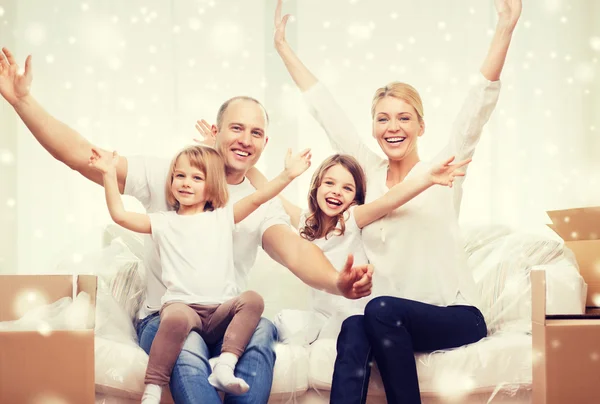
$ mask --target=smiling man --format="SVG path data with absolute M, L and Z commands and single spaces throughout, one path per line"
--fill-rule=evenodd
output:
M 241 291 L 246 289 L 248 273 L 253 266 L 260 246 L 274 259 L 286 267 L 309 286 L 351 298 L 358 298 L 370 294 L 372 269 L 367 266 L 352 267 L 351 258 L 338 274 L 318 247 L 300 237 L 290 229 L 289 220 L 279 200 L 276 198 L 262 206 L 238 225 L 234 233 L 234 262 L 238 286 Z M 0 93 L 13 107 L 39 143 L 55 158 L 94 182 L 102 185 L 102 175 L 87 164 L 93 147 L 102 154 L 111 152 L 97 148 L 81 135 L 46 112 L 29 93 L 31 82 L 31 56 L 26 59 L 24 74 L 18 74 L 18 67 L 11 53 L 4 47 L 0 55 Z M 215 146 L 225 159 L 230 198 L 233 204 L 255 190 L 244 176 L 260 157 L 269 140 L 266 134 L 268 119 L 266 111 L 258 101 L 249 97 L 235 97 L 222 105 L 218 112 L 217 125 L 213 129 L 215 136 Z M 222 404 L 218 394 L 207 380 L 211 371 L 208 359 L 220 353 L 221 343 L 207 345 L 197 332 L 191 332 L 173 370 L 170 385 L 174 401 L 178 404 L 194 403 Z M 250 391 L 241 397 L 225 396 L 225 403 L 248 404 L 266 404 L 270 393 L 275 359 L 273 344 L 276 339 L 276 329 L 268 320 L 262 319 L 236 368 L 236 375 L 247 381 L 250 386 Z M 149 213 L 167 210 L 165 184 L 170 160 L 144 156 L 121 157 L 118 162 L 117 173 L 120 192 L 137 198 Z M 140 311 L 137 331 L 141 347 L 148 353 L 158 329 L 160 301 L 166 289 L 161 279 L 161 270 L 157 247 L 149 236 L 145 241 L 146 299 Z

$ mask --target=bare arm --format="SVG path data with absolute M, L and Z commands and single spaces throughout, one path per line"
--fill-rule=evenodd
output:
M 32 79 L 31 56 L 26 59 L 24 74 L 18 74 L 18 66 L 11 52 L 4 47 L 0 55 L 0 93 L 13 107 L 21 119 L 37 140 L 53 157 L 97 184 L 103 185 L 103 175 L 89 166 L 88 161 L 93 145 L 76 131 L 53 117 L 38 103 L 30 93 L 30 88 Z M 119 192 L 123 193 L 127 172 L 127 160 L 123 157 L 119 157 L 117 168 L 117 177 Z M 94 148 L 102 155 L 110 156 L 110 151 Z
M 395 185 L 385 194 L 381 197 L 369 203 L 357 206 L 354 210 L 354 217 L 359 228 L 362 228 L 384 216 L 406 203 L 433 185 L 426 174 L 413 177 L 403 181 Z
M 293 203 L 283 196 L 279 194 L 279 197 L 282 202 L 284 209 L 290 218 L 291 224 L 296 228 L 298 228 L 301 214 L 301 208 Z M 268 182 L 268 180 L 257 168 L 253 167 L 245 174 L 255 188 L 258 189 L 263 188 Z
M 357 206 L 354 210 L 354 217 L 359 228 L 362 228 L 384 216 L 406 203 L 430 187 L 437 184 L 452 187 L 453 182 L 455 177 L 460 177 L 465 175 L 464 171 L 457 171 L 471 162 L 471 158 L 455 164 L 451 164 L 454 160 L 454 156 L 442 163 L 434 165 L 431 169 L 426 172 L 418 174 L 403 181 L 395 185 L 385 194 L 381 197 L 369 203 Z
M 133 212 L 129 212 L 125 210 L 118 187 L 116 167 L 118 163 L 118 153 L 112 152 L 112 158 L 100 155 L 94 148 L 88 162 L 89 167 L 102 175 L 104 189 L 107 206 L 111 217 L 115 223 L 127 229 L 140 233 L 151 234 L 151 222 L 148 215 Z
M 234 222 L 238 223 L 244 219 L 264 203 L 278 195 L 294 179 L 308 169 L 310 165 L 310 149 L 306 149 L 295 156 L 291 156 L 291 149 L 287 152 L 284 171 L 278 175 L 275 179 L 266 183 L 255 192 L 234 204 Z
M 318 247 L 294 233 L 288 226 L 279 224 L 270 227 L 264 232 L 262 241 L 264 250 L 275 260 L 286 267 L 296 276 L 308 285 L 316 289 L 325 291 L 332 294 L 342 295 L 348 298 L 355 299 L 369 295 L 371 291 L 373 269 L 371 265 L 352 267 L 353 260 L 349 258 L 344 268 L 337 272 Z
M 522 7 L 522 0 L 495 0 L 495 3 L 499 18 L 493 38 L 487 55 L 481 68 L 482 75 L 489 81 L 495 81 L 499 80 L 504 65 L 514 29 L 520 16 Z

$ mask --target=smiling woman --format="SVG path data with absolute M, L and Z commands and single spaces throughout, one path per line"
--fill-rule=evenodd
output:
M 499 79 L 514 29 L 521 13 L 521 0 L 496 0 L 498 23 L 478 78 L 472 87 L 450 132 L 450 139 L 430 163 L 421 162 L 416 141 L 425 131 L 423 108 L 419 93 L 409 84 L 394 82 L 375 91 L 372 103 L 372 134 L 386 158 L 382 159 L 367 147 L 327 89 L 305 66 L 285 40 L 285 29 L 289 16 L 282 17 L 282 0 L 278 0 L 275 16 L 275 47 L 293 79 L 302 91 L 313 115 L 323 128 L 334 147 L 355 157 L 366 172 L 367 182 L 366 203 L 350 211 L 358 228 L 362 228 L 362 246 L 370 263 L 374 265 L 373 298 L 365 307 L 364 314 L 350 317 L 343 322 L 337 344 L 337 356 L 332 384 L 331 404 L 364 404 L 366 400 L 372 359 L 377 362 L 385 388 L 388 403 L 416 404 L 421 402 L 414 352 L 453 348 L 476 342 L 486 336 L 486 323 L 479 309 L 475 283 L 467 264 L 458 224 L 463 178 L 457 179 L 454 189 L 434 187 L 426 191 L 427 172 L 436 173 L 430 167 L 445 162 L 440 171 L 456 158 L 466 165 L 473 155 L 483 129 L 496 105 L 500 89 Z M 395 205 L 391 201 L 403 185 L 413 190 Z M 327 203 L 324 210 L 333 212 L 337 204 Z

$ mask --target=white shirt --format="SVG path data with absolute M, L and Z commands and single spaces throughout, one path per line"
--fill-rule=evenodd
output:
M 225 207 L 192 215 L 179 215 L 173 211 L 150 213 L 152 237 L 159 248 L 160 262 L 162 269 L 162 281 L 167 290 L 161 300 L 161 304 L 176 301 L 192 304 L 220 304 L 240 294 L 236 286 L 233 259 L 233 231 L 235 227 L 232 202 Z
M 241 222 L 237 224 L 233 234 L 233 255 L 236 283 L 240 291 L 246 290 L 248 274 L 256 259 L 257 248 L 262 245 L 263 234 L 270 226 L 282 224 L 290 227 L 289 218 L 277 197 L 263 205 Z M 127 158 L 128 164 L 128 171 L 125 187 L 125 194 L 135 197 L 142 203 L 148 213 L 170 210 L 166 202 L 165 186 L 169 170 L 170 160 L 156 157 L 135 156 Z M 149 235 L 145 240 L 145 249 L 144 262 L 146 269 L 146 299 L 139 312 L 139 318 L 143 318 L 150 314 L 159 310 L 161 306 L 161 298 L 167 290 L 161 279 L 161 267 L 157 245 Z M 228 186 L 230 203 L 234 203 L 256 191 L 246 178 L 241 184 Z
M 452 188 L 436 186 L 430 188 L 393 212 L 363 228 L 362 236 L 365 252 L 374 269 L 372 297 L 387 295 L 409 299 L 440 306 L 456 304 L 471 304 L 477 306 L 479 301 L 473 278 L 468 267 L 459 230 L 458 220 L 464 177 L 457 177 Z M 327 90 L 320 82 L 305 92 L 305 98 L 313 115 L 324 128 L 334 148 L 354 156 L 365 169 L 367 180 L 366 203 L 378 198 L 390 190 L 386 184 L 388 162 L 371 151 L 362 141 L 352 124 Z M 472 157 L 483 127 L 488 120 L 497 102 L 501 82 L 490 82 L 482 78 L 471 89 L 453 126 L 449 142 L 433 161 L 438 162 L 452 155 L 459 161 Z M 427 169 L 427 164 L 421 161 L 409 173 L 407 178 Z
M 353 213 L 356 206 L 352 206 L 344 213 L 345 229 L 343 236 L 331 233 L 326 237 L 310 241 L 322 250 L 325 256 L 338 271 L 344 267 L 348 254 L 354 254 L 354 265 L 362 265 L 368 263 L 361 238 L 361 230 L 357 224 Z M 336 338 L 342 323 L 347 317 L 357 314 L 363 314 L 368 298 L 353 300 L 340 296 L 333 295 L 323 291 L 311 288 L 311 308 L 323 316 L 325 333 L 321 332 L 320 338 Z M 306 217 L 310 215 L 310 211 L 303 211 L 300 217 L 298 230 L 299 234 L 305 226 Z M 337 229 L 341 228 L 338 223 Z M 330 318 L 329 322 L 325 321 Z

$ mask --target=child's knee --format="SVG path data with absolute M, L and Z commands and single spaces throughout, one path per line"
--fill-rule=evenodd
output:
M 171 332 L 184 333 L 188 333 L 192 328 L 194 324 L 190 324 L 190 317 L 184 309 L 178 308 L 173 308 L 175 309 L 165 311 L 161 317 L 160 326 L 167 327 Z
M 262 314 L 264 310 L 264 301 L 261 295 L 256 292 L 252 291 L 245 291 L 240 296 L 240 306 L 258 313 Z

